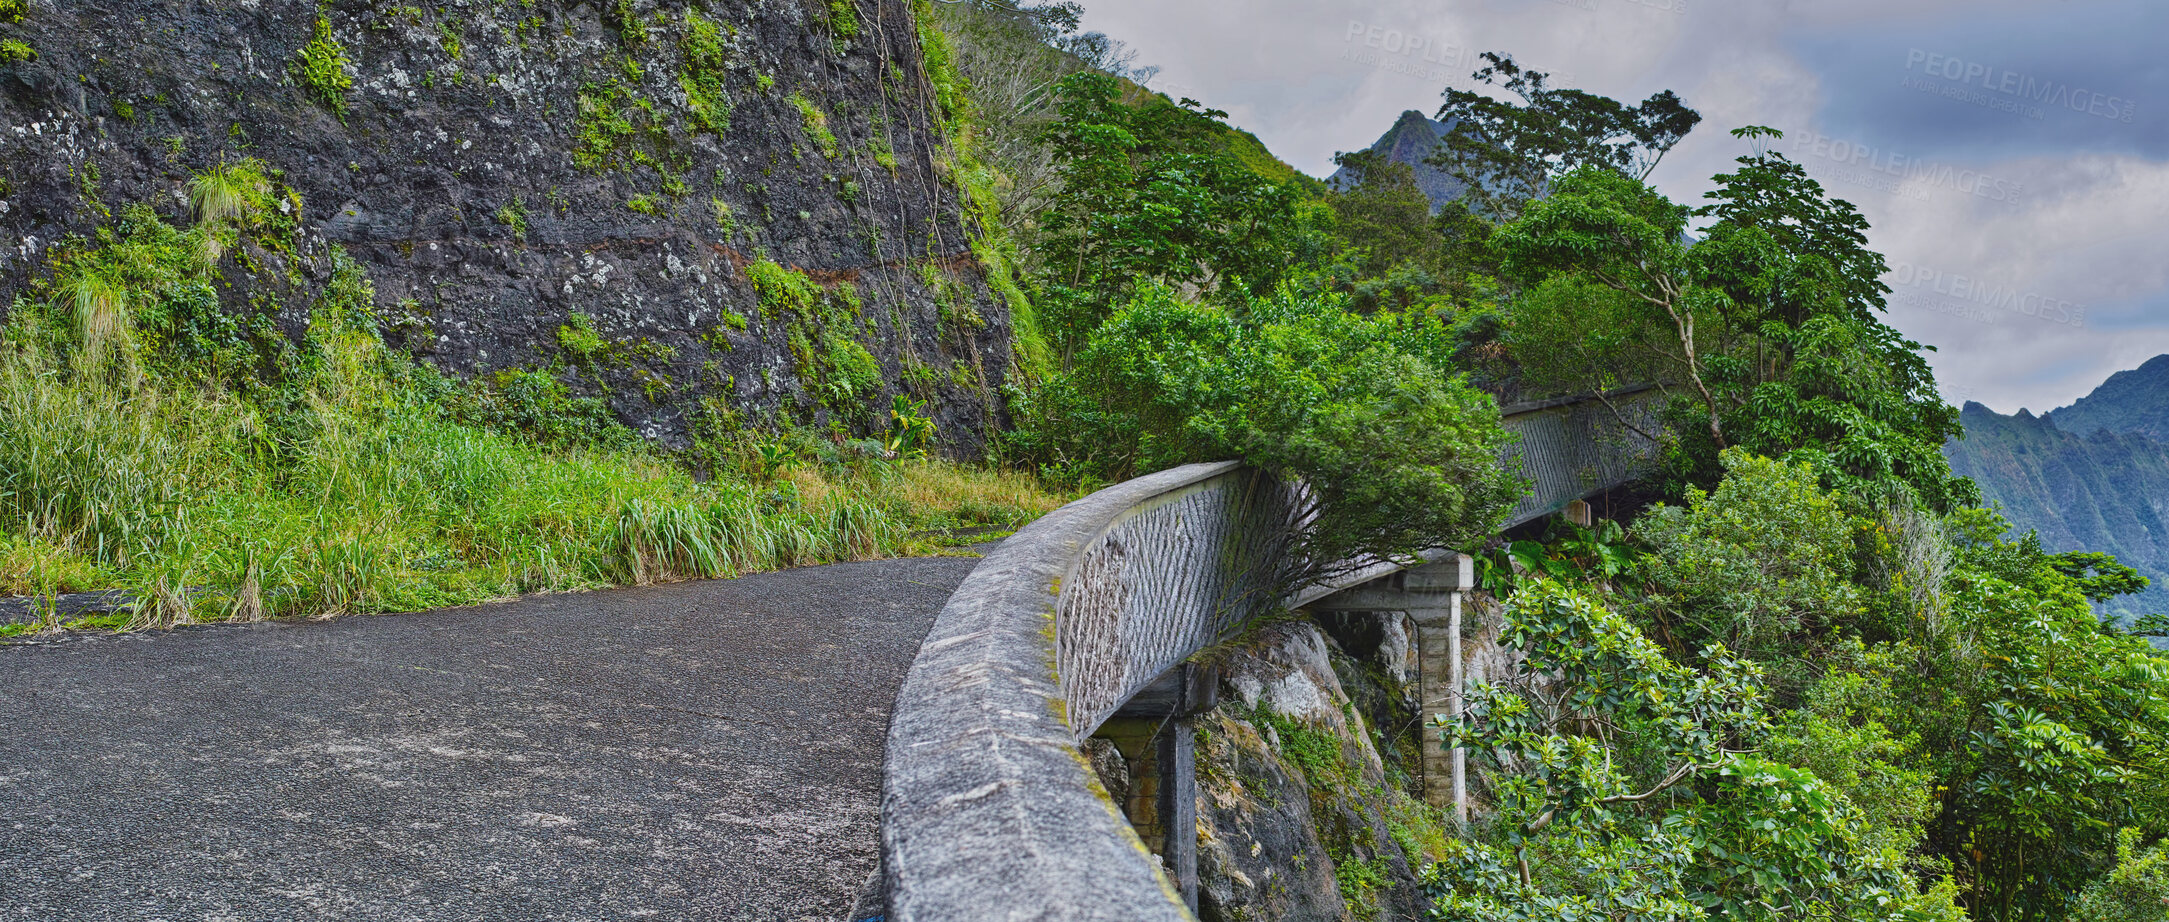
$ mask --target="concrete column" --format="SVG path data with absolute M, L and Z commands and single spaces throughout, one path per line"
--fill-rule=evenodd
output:
M 1160 768 L 1160 812 L 1165 838 L 1162 854 L 1177 890 L 1192 914 L 1198 910 L 1197 827 L 1194 731 L 1193 721 L 1185 716 L 1170 721 L 1158 738 L 1158 753 Z
M 1440 712 L 1457 718 L 1463 714 L 1464 675 L 1461 615 L 1464 594 L 1475 587 L 1473 559 L 1465 554 L 1451 559 L 1406 570 L 1321 599 L 1311 607 L 1328 611 L 1404 611 L 1416 625 L 1420 708 L 1425 719 Z M 1426 739 L 1423 758 L 1425 800 L 1441 809 L 1451 809 L 1458 820 L 1467 820 L 1466 754 L 1460 749 L 1448 751 Z
M 1461 641 L 1463 636 L 1462 611 L 1464 593 L 1457 591 L 1451 595 L 1448 631 L 1449 651 L 1449 717 L 1457 721 L 1464 715 L 1465 665 Z M 1465 824 L 1468 818 L 1468 807 L 1466 783 L 1466 752 L 1464 748 L 1456 747 L 1451 750 L 1451 800 L 1457 822 Z
M 1197 796 L 1194 716 L 1217 706 L 1218 670 L 1185 663 L 1168 672 L 1117 709 L 1115 716 L 1102 725 L 1094 736 L 1112 741 L 1130 764 L 1129 798 L 1123 809 L 1139 836 L 1161 857 L 1169 878 L 1194 915 L 1198 907 Z
M 1417 632 L 1420 712 L 1427 724 L 1430 715 L 1442 713 L 1458 718 L 1462 708 L 1459 592 L 1451 594 L 1442 608 L 1408 610 Z M 1442 809 L 1452 809 L 1457 817 L 1466 819 L 1464 760 L 1461 750 L 1446 750 L 1429 738 L 1423 749 L 1424 791 L 1427 802 Z

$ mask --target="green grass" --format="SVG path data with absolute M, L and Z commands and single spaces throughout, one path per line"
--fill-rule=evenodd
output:
M 427 609 L 547 591 L 702 577 L 932 550 L 912 531 L 969 524 L 1017 525 L 1061 500 L 1011 476 L 939 465 L 874 465 L 801 470 L 773 485 L 728 479 L 699 482 L 677 465 L 644 449 L 546 448 L 529 438 L 456 421 L 373 370 L 388 359 L 370 336 L 349 331 L 329 343 L 323 374 L 307 386 L 310 437 L 282 452 L 262 444 L 263 410 L 216 389 L 111 386 L 97 376 L 73 375 L 51 355 L 18 344 L 53 338 L 31 309 L 20 312 L 7 331 L 11 347 L 0 361 L 0 517 L 0 589 L 22 595 L 123 587 L 141 600 L 130 626 Z

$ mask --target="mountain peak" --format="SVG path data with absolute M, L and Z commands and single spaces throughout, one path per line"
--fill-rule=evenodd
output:
M 1404 110 L 1392 126 L 1366 149 L 1380 154 L 1389 162 L 1406 164 L 1411 167 L 1417 184 L 1430 201 L 1434 213 L 1446 203 L 1459 198 L 1465 190 L 1464 185 L 1438 167 L 1428 162 L 1440 139 L 1451 130 L 1451 125 L 1433 120 L 1417 110 Z M 1330 176 L 1327 183 L 1336 188 L 1344 188 L 1355 180 L 1345 167 Z
M 2136 368 L 2115 373 L 2091 393 L 2067 407 L 2052 411 L 2047 416 L 2058 428 L 2082 436 L 2099 429 L 2144 435 L 2158 441 L 2169 442 L 2169 354 L 2154 357 Z

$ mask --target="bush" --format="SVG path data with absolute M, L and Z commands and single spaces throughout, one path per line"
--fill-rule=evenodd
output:
M 1305 483 L 1308 507 L 1296 512 L 1297 520 L 1312 522 L 1290 554 L 1283 582 L 1296 583 L 1322 578 L 1362 554 L 1402 556 L 1430 547 L 1469 547 L 1490 533 L 1522 489 L 1498 464 L 1507 440 L 1491 398 L 1413 354 L 1404 339 L 1438 330 L 1349 314 L 1336 302 L 1304 302 L 1287 295 L 1249 305 L 1242 319 L 1222 309 L 1185 302 L 1164 289 L 1150 289 L 1095 333 L 1073 371 L 1047 386 L 1023 446 L 1074 475 L 1121 478 L 1186 462 L 1240 458 L 1275 476 Z
M 1658 506 L 1637 525 L 1637 532 L 1654 553 L 1643 558 L 1641 570 L 1652 586 L 1649 609 L 1664 624 L 1681 650 L 1716 641 L 1766 660 L 1791 659 L 1834 628 L 1850 627 L 1861 610 L 1860 592 L 1848 581 L 1855 523 L 1839 506 L 1837 497 L 1820 489 L 1816 472 L 1807 465 L 1770 460 L 1734 448 L 1722 455 L 1726 476 L 1713 494 L 1689 488 L 1687 506 Z
M 2072 917 L 2090 922 L 2158 922 L 2169 917 L 2169 852 L 2161 843 L 2142 849 L 2138 847 L 2139 829 L 2124 829 L 2118 837 L 2116 869 L 2089 886 L 2080 897 Z
M 320 13 L 315 17 L 311 40 L 296 52 L 292 65 L 296 82 L 302 86 L 309 97 L 343 120 L 347 108 L 346 93 L 352 85 L 352 79 L 344 70 L 349 62 L 345 48 L 334 35 L 328 19 Z

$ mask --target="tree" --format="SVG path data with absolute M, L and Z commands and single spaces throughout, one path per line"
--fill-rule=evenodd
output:
M 1813 465 L 1828 485 L 1864 495 L 1903 489 L 1940 512 L 1978 498 L 1970 482 L 1952 476 L 1939 447 L 1959 432 L 1957 413 L 1937 393 L 1920 344 L 1905 339 L 1877 318 L 1885 289 L 1873 277 L 1884 261 L 1865 247 L 1864 222 L 1850 204 L 1833 199 L 1780 153 L 1740 157 L 1741 170 L 1717 177 L 1716 203 L 1692 213 L 1717 219 L 1701 242 L 1689 245 L 1686 208 L 1611 170 L 1585 167 L 1559 179 L 1552 196 L 1531 204 L 1522 218 L 1500 229 L 1493 240 L 1508 278 L 1534 288 L 1548 283 L 1608 289 L 1617 295 L 1598 349 L 1567 347 L 1570 364 L 1547 358 L 1565 332 L 1542 299 L 1531 302 L 1531 335 L 1517 336 L 1533 367 L 1562 373 L 1550 386 L 1564 390 L 1601 389 L 1613 383 L 1611 368 L 1645 369 L 1678 393 L 1669 414 L 1676 424 L 1670 462 L 1676 489 L 1719 479 L 1719 454 L 1730 445 Z M 1758 137 L 1771 132 L 1751 127 L 1735 134 Z
M 1266 293 L 1288 272 L 1301 230 L 1294 188 L 1267 180 L 1241 163 L 1227 148 L 1225 112 L 1201 108 L 1193 99 L 1174 103 L 1153 95 L 1133 105 L 1123 100 L 1121 81 L 1105 73 L 1079 72 L 1059 83 L 1060 117 L 1047 134 L 1061 185 L 1043 219 L 1041 308 L 1067 361 L 1118 303 L 1147 283 L 1185 286 L 1210 292 L 1229 284 L 1248 294 Z
M 1407 559 L 1417 551 L 1440 547 L 1472 547 L 1494 529 L 1523 487 L 1498 464 L 1506 438 L 1491 398 L 1426 360 L 1421 338 L 1449 335 L 1438 323 L 1348 313 L 1336 299 L 1304 299 L 1287 290 L 1246 303 L 1241 312 L 1187 302 L 1163 288 L 1148 289 L 1108 320 L 1078 357 L 1073 371 L 1050 383 L 1034 400 L 1034 450 L 1072 468 L 1115 479 L 1191 461 L 1242 459 L 1276 477 L 1305 485 L 1290 524 L 1302 526 L 1273 574 L 1261 581 L 1282 590 L 1331 577 L 1368 556 Z
M 1699 123 L 1701 116 L 1667 89 L 1633 106 L 1578 90 L 1549 87 L 1548 74 L 1520 67 L 1509 54 L 1483 53 L 1487 65 L 1471 75 L 1479 84 L 1502 87 L 1521 101 L 1500 100 L 1479 92 L 1448 88 L 1437 118 L 1452 127 L 1432 161 L 1467 186 L 1466 198 L 1475 212 L 1499 224 L 1517 219 L 1529 201 L 1542 195 L 1555 179 L 1584 166 L 1606 169 L 1637 181 L 1646 180 L 1663 156 Z
M 1336 154 L 1335 163 L 1350 172 L 1352 179 L 1326 198 L 1337 219 L 1336 231 L 1345 241 L 1359 271 L 1370 276 L 1384 275 L 1398 266 L 1411 265 L 1431 269 L 1439 266 L 1446 241 L 1434 225 L 1430 200 L 1418 186 L 1411 165 L 1391 161 L 1375 150 Z
M 1842 794 L 1812 774 L 1754 754 L 1769 729 L 1756 667 L 1717 645 L 1701 651 L 1698 669 L 1674 661 L 1635 627 L 1581 587 L 1538 579 L 1517 591 L 1508 603 L 1502 643 L 1522 657 L 1503 683 L 1476 686 L 1461 722 L 1438 718 L 1446 746 L 1465 746 L 1496 771 L 1490 836 L 1459 842 L 1428 879 L 1435 919 L 1480 922 L 1562 919 L 1650 920 L 1860 918 L 1885 919 L 1958 919 L 1945 894 L 1924 894 L 1864 838 L 1864 823 Z

